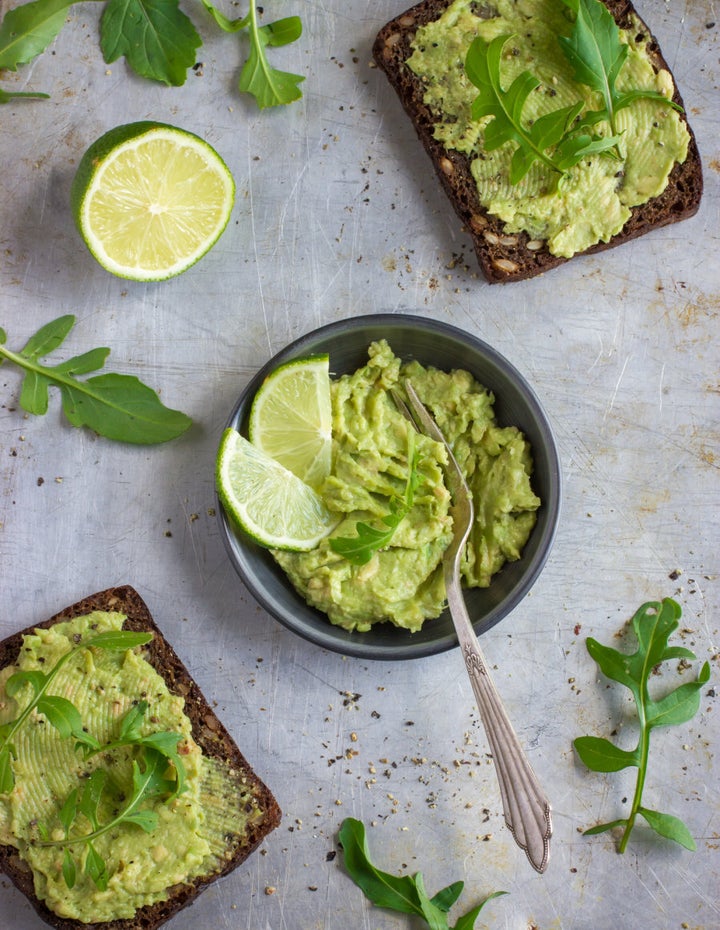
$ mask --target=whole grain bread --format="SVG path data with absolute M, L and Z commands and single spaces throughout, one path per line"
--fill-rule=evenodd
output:
M 424 0 L 385 25 L 378 34 L 373 46 L 373 59 L 385 73 L 396 92 L 434 166 L 443 187 L 471 239 L 483 273 L 490 283 L 502 283 L 531 278 L 571 260 L 551 254 L 544 243 L 532 240 L 527 233 L 507 234 L 501 221 L 489 214 L 481 204 L 470 168 L 470 159 L 462 153 L 446 148 L 432 136 L 439 117 L 423 102 L 423 83 L 405 63 L 412 53 L 411 45 L 418 27 L 439 18 L 453 0 Z M 693 131 L 683 115 L 690 137 L 688 155 L 684 163 L 674 165 L 666 188 L 662 194 L 635 208 L 622 230 L 606 243 L 599 243 L 579 254 L 588 254 L 611 248 L 660 227 L 688 218 L 698 211 L 703 185 L 701 160 Z M 655 38 L 628 0 L 602 0 L 621 28 L 636 28 L 639 20 L 643 33 L 649 37 L 647 48 L 654 67 L 671 72 Z M 675 82 L 674 102 L 683 107 L 682 99 Z
M 170 889 L 167 901 L 140 908 L 132 918 L 90 923 L 59 917 L 35 896 L 32 873 L 13 845 L 0 845 L 0 871 L 4 871 L 20 891 L 26 895 L 40 917 L 58 930 L 101 930 L 154 930 L 182 909 L 193 902 L 205 887 L 238 867 L 280 822 L 281 811 L 270 790 L 254 772 L 194 681 L 187 669 L 159 630 L 141 596 L 131 586 L 122 586 L 96 593 L 69 607 L 47 620 L 0 641 L 0 669 L 16 662 L 24 635 L 97 610 L 122 613 L 127 617 L 123 629 L 153 632 L 153 639 L 144 649 L 144 657 L 164 679 L 170 691 L 185 698 L 185 712 L 192 724 L 193 737 L 205 756 L 217 758 L 229 763 L 246 792 L 247 802 L 257 814 L 245 831 L 226 834 L 225 859 L 209 874 L 200 876 L 188 884 L 177 885 Z

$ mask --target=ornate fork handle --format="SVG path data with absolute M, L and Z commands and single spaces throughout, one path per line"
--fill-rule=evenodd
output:
M 442 560 L 448 604 L 482 720 L 493 755 L 501 793 L 506 825 L 534 868 L 542 874 L 548 864 L 552 827 L 550 805 L 527 759 L 488 671 L 465 604 L 460 581 L 460 559 L 473 522 L 473 502 L 463 475 L 441 430 L 421 401 L 410 382 L 406 381 L 405 386 L 410 408 L 397 396 L 395 402 L 417 429 L 445 446 L 448 458 L 445 475 L 451 496 L 454 525 L 453 538 Z
M 550 805 L 529 763 L 494 685 L 469 618 L 462 593 L 454 580 L 446 577 L 448 605 L 453 618 L 465 663 L 484 727 L 493 755 L 501 793 L 505 822 L 517 843 L 525 852 L 533 868 L 540 873 L 544 872 L 548 864 L 552 826 Z

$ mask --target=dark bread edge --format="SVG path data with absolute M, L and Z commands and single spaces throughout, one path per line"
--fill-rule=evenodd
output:
M 0 868 L 29 900 L 40 917 L 58 930 L 93 930 L 153 930 L 193 902 L 205 887 L 238 867 L 280 822 L 281 811 L 270 790 L 253 771 L 224 725 L 218 718 L 185 666 L 160 631 L 140 595 L 131 586 L 121 586 L 96 593 L 66 608 L 46 621 L 29 627 L 0 642 L 0 669 L 14 663 L 18 656 L 24 635 L 96 610 L 121 612 L 127 616 L 123 629 L 153 632 L 153 640 L 145 648 L 145 657 L 166 682 L 169 690 L 185 698 L 185 711 L 192 724 L 193 737 L 206 755 L 228 761 L 234 769 L 242 773 L 244 782 L 252 792 L 264 816 L 242 837 L 236 837 L 225 864 L 218 870 L 172 889 L 167 901 L 139 908 L 134 917 L 90 924 L 57 916 L 35 897 L 32 873 L 12 846 L 0 845 Z
M 424 103 L 422 83 L 405 64 L 412 51 L 410 45 L 418 27 L 439 17 L 452 0 L 424 0 L 384 25 L 373 43 L 373 58 L 389 79 L 433 164 L 442 186 L 471 239 L 480 266 L 489 283 L 502 283 L 530 278 L 566 263 L 570 259 L 552 255 L 545 246 L 537 251 L 526 248 L 531 236 L 524 232 L 507 236 L 502 221 L 490 215 L 480 203 L 470 168 L 470 159 L 461 153 L 447 149 L 433 137 L 434 126 L 438 120 Z M 596 253 L 616 246 L 656 229 L 693 216 L 699 208 L 703 186 L 701 159 L 693 130 L 684 114 L 690 138 L 687 160 L 674 166 L 665 189 L 658 197 L 631 209 L 631 216 L 621 231 L 606 243 L 600 242 L 576 255 Z M 633 14 L 649 38 L 648 46 L 654 66 L 672 72 L 662 54 L 656 39 L 629 0 L 603 0 L 620 27 L 629 28 Z M 683 101 L 673 76 L 675 91 L 673 100 L 684 109 Z M 516 240 L 503 243 L 486 239 L 485 232 L 495 239 Z

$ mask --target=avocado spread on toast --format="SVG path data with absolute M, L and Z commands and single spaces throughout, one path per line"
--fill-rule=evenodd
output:
M 133 789 L 133 749 L 127 745 L 85 756 L 73 737 L 63 738 L 37 708 L 13 736 L 13 790 L 0 795 L 0 843 L 14 846 L 33 871 L 35 894 L 58 916 L 92 924 L 132 917 L 140 907 L 166 900 L 171 887 L 218 872 L 225 860 L 228 834 L 242 832 L 254 815 L 252 801 L 228 763 L 205 756 L 193 738 L 191 722 L 184 712 L 184 698 L 170 691 L 164 679 L 143 656 L 141 649 L 114 650 L 76 647 L 87 635 L 120 630 L 126 617 L 121 613 L 97 611 L 26 635 L 16 663 L 0 672 L 0 726 L 15 719 L 33 697 L 28 684 L 9 697 L 4 686 L 13 673 L 52 669 L 65 654 L 77 648 L 52 680 L 51 693 L 69 699 L 80 713 L 84 730 L 105 746 L 116 740 L 122 719 L 141 701 L 148 704 L 142 727 L 143 735 L 167 732 L 178 735 L 177 751 L 185 772 L 183 791 L 169 797 L 151 796 L 141 808 L 158 822 L 150 831 L 133 822 L 122 823 L 92 841 L 93 850 L 105 863 L 108 885 L 100 889 L 82 867 L 89 850 L 81 843 L 70 847 L 79 866 L 70 888 L 63 867 L 63 846 L 46 843 L 67 839 L 61 809 L 68 796 L 83 787 L 100 766 L 107 771 L 107 782 L 94 815 L 101 824 L 113 819 Z M 70 836 L 81 836 L 92 828 L 81 810 L 70 830 Z
M 520 72 L 529 71 L 541 82 L 526 101 L 521 118 L 527 126 L 542 115 L 585 99 L 587 110 L 597 109 L 600 96 L 574 79 L 573 71 L 557 39 L 569 32 L 572 15 L 564 3 L 551 0 L 454 0 L 438 19 L 418 28 L 407 64 L 424 83 L 424 103 L 438 118 L 433 135 L 447 148 L 465 154 L 471 161 L 480 201 L 489 212 L 502 220 L 508 233 L 527 232 L 533 239 L 546 241 L 551 254 L 567 258 L 619 233 L 631 215 L 631 208 L 645 203 L 665 190 L 672 167 L 686 160 L 690 136 L 678 112 L 660 100 L 639 99 L 616 113 L 616 128 L 620 137 L 615 158 L 606 153 L 589 156 L 563 174 L 559 181 L 539 160 L 516 186 L 509 182 L 509 169 L 514 149 L 510 143 L 488 152 L 483 146 L 483 134 L 490 117 L 472 120 L 471 108 L 478 91 L 465 74 L 464 63 L 469 47 L 477 35 L 487 43 L 500 36 L 510 35 L 502 62 L 502 87 L 507 90 Z M 646 49 L 650 38 L 638 19 L 636 29 L 621 30 L 620 39 L 628 45 L 628 54 L 617 79 L 617 90 L 652 89 L 671 99 L 674 85 L 668 70 L 655 70 Z M 594 128 L 600 134 L 610 131 L 605 122 Z

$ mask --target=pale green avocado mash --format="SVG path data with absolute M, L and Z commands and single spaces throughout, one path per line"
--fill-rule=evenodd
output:
M 183 711 L 184 699 L 170 693 L 164 681 L 138 651 L 80 650 L 65 664 L 51 684 L 50 693 L 70 699 L 80 712 L 85 728 L 103 744 L 117 736 L 118 721 L 141 699 L 149 703 L 146 732 L 175 731 L 184 737 L 178 748 L 186 769 L 187 790 L 170 802 L 148 801 L 146 806 L 158 812 L 159 824 L 150 834 L 127 822 L 94 841 L 96 849 L 105 860 L 110 876 L 107 890 L 101 891 L 79 868 L 75 886 L 70 890 L 62 877 L 62 848 L 37 846 L 39 824 L 47 825 L 51 839 L 64 839 L 57 812 L 65 799 L 98 765 L 108 769 L 111 784 L 118 798 L 132 785 L 130 751 L 127 746 L 84 760 L 71 738 L 65 739 L 36 711 L 13 738 L 15 787 L 9 794 L 0 795 L 0 843 L 15 846 L 33 871 L 36 895 L 57 915 L 89 923 L 132 917 L 140 906 L 166 900 L 169 887 L 218 870 L 225 859 L 229 834 L 240 833 L 253 814 L 247 794 L 229 766 L 204 756 L 191 735 L 191 723 Z M 16 670 L 50 669 L 84 634 L 120 629 L 126 617 L 117 613 L 96 612 L 25 636 L 17 665 L 6 668 L 0 677 L 0 724 L 16 718 L 31 697 L 28 685 L 13 699 L 5 695 L 4 682 Z M 107 822 L 114 814 L 101 808 L 99 822 Z
M 599 96 L 573 80 L 572 70 L 556 38 L 569 32 L 568 10 L 560 0 L 455 0 L 440 18 L 418 29 L 407 64 L 425 83 L 424 101 L 440 119 L 433 134 L 448 148 L 462 152 L 469 158 L 482 206 L 504 222 L 507 233 L 527 232 L 534 240 L 545 240 L 550 253 L 565 258 L 618 234 L 630 216 L 630 208 L 646 202 L 664 191 L 672 167 L 686 159 L 690 135 L 677 111 L 659 101 L 640 98 L 616 115 L 622 161 L 601 154 L 583 160 L 562 178 L 556 191 L 556 174 L 537 161 L 523 180 L 514 186 L 509 183 L 508 170 L 514 147 L 510 142 L 491 152 L 483 150 L 483 130 L 489 119 L 471 120 L 471 105 L 478 92 L 465 75 L 464 62 L 468 47 L 477 35 L 487 42 L 501 35 L 509 35 L 502 71 L 502 86 L 506 91 L 520 71 L 529 70 L 541 83 L 528 99 L 522 114 L 525 126 L 540 116 L 585 98 L 588 109 L 599 109 Z M 630 50 L 617 82 L 618 90 L 653 89 L 670 98 L 673 92 L 672 76 L 665 70 L 655 73 L 646 53 L 648 35 L 638 20 L 636 29 L 620 33 Z M 601 122 L 596 130 L 607 134 L 609 127 Z
M 398 410 L 388 390 L 409 378 L 422 401 L 427 405 L 450 444 L 474 494 L 476 519 L 463 564 L 463 582 L 467 587 L 485 587 L 506 561 L 518 559 L 533 527 L 540 501 L 531 488 L 532 459 L 528 443 L 516 427 L 498 427 L 493 413 L 493 396 L 466 371 L 444 372 L 415 363 L 402 364 L 384 340 L 370 345 L 368 365 L 332 383 L 333 439 L 332 472 L 319 490 L 329 508 L 342 518 L 332 537 L 354 537 L 358 521 L 381 525 L 392 495 L 402 495 L 408 476 L 408 430 L 412 428 Z M 446 605 L 441 560 L 453 533 L 449 494 L 443 481 L 444 446 L 419 434 L 416 439 L 421 479 L 412 509 L 399 525 L 388 546 L 374 553 L 368 564 L 358 566 L 331 550 L 328 537 L 312 552 L 274 552 L 274 556 L 309 604 L 327 613 L 332 622 L 350 630 L 367 631 L 373 623 L 387 621 L 416 632 L 426 619 L 437 617 Z

